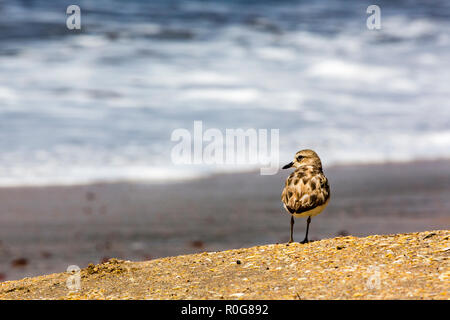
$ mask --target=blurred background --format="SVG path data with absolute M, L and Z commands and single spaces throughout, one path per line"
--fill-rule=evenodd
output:
M 88 1 L 0 0 L 0 281 L 51 272 L 63 272 L 71 263 L 81 266 L 113 257 L 142 260 L 160 256 L 287 241 L 289 221 L 278 200 L 287 171 L 272 177 L 262 177 L 257 173 L 232 174 L 250 168 L 199 165 L 176 166 L 171 163 L 171 132 L 178 128 L 193 129 L 193 120 L 202 120 L 205 128 L 231 128 L 280 129 L 280 160 L 288 163 L 297 150 L 310 147 L 320 154 L 331 181 L 333 201 L 326 213 L 312 222 L 311 232 L 316 239 L 349 233 L 359 235 L 378 233 L 419 231 L 449 227 L 450 155 L 450 5 L 449 1 L 378 1 L 381 11 L 381 30 L 369 30 L 366 25 L 368 1 L 235 1 L 104 0 Z M 73 3 L 81 7 L 81 30 L 66 29 L 66 8 Z M 304 230 L 303 221 L 296 222 L 296 237 L 301 240 Z

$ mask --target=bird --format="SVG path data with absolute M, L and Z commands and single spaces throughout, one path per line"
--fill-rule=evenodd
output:
M 286 180 L 284 188 L 281 195 L 281 200 L 287 212 L 291 213 L 290 232 L 290 238 L 289 243 L 293 243 L 293 237 L 294 217 L 307 217 L 307 225 L 305 238 L 301 243 L 308 243 L 308 236 L 309 226 L 311 222 L 311 218 L 319 214 L 325 209 L 329 202 L 330 198 L 330 188 L 328 180 L 323 172 L 321 160 L 315 151 L 308 149 L 298 151 L 295 155 L 294 160 L 288 164 L 282 167 L 282 169 L 295 168 L 295 171 L 291 173 Z

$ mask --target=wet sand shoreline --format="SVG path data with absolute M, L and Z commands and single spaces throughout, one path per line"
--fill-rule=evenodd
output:
M 281 170 L 276 176 L 260 176 L 258 172 L 219 175 L 197 180 L 164 184 L 120 183 L 57 187 L 28 187 L 0 188 L 0 281 L 64 271 L 70 264 L 86 267 L 88 263 L 99 263 L 111 257 L 137 261 L 197 252 L 225 250 L 287 241 L 289 234 L 289 217 L 283 210 L 280 200 L 281 189 L 288 172 Z M 356 236 L 413 232 L 428 230 L 449 229 L 450 223 L 450 160 L 328 167 L 324 171 L 330 180 L 332 196 L 329 207 L 311 222 L 311 239 L 329 238 L 340 234 L 350 234 Z M 305 222 L 297 218 L 294 236 L 297 241 L 304 236 Z

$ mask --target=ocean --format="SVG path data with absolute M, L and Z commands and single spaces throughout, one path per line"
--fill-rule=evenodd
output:
M 312 148 L 322 156 L 324 165 L 424 160 L 450 157 L 450 3 L 445 1 L 383 1 L 378 3 L 381 10 L 381 30 L 369 30 L 366 25 L 368 1 L 136 1 L 78 1 L 81 11 L 81 30 L 68 30 L 66 8 L 72 1 L 0 1 L 0 186 L 66 185 L 114 181 L 176 181 L 224 171 L 230 172 L 248 169 L 246 165 L 175 165 L 171 159 L 171 151 L 175 144 L 171 139 L 172 132 L 180 127 L 193 131 L 194 120 L 202 121 L 205 128 L 228 129 L 279 129 L 279 161 L 290 161 L 295 152 L 303 148 Z

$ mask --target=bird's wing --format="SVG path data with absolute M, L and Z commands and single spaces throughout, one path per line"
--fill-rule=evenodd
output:
M 286 181 L 285 187 L 282 193 L 281 199 L 290 213 L 300 213 L 311 210 L 318 206 L 323 205 L 328 199 L 330 195 L 330 190 L 327 178 L 323 174 L 322 172 L 314 170 L 296 170 L 290 175 Z

